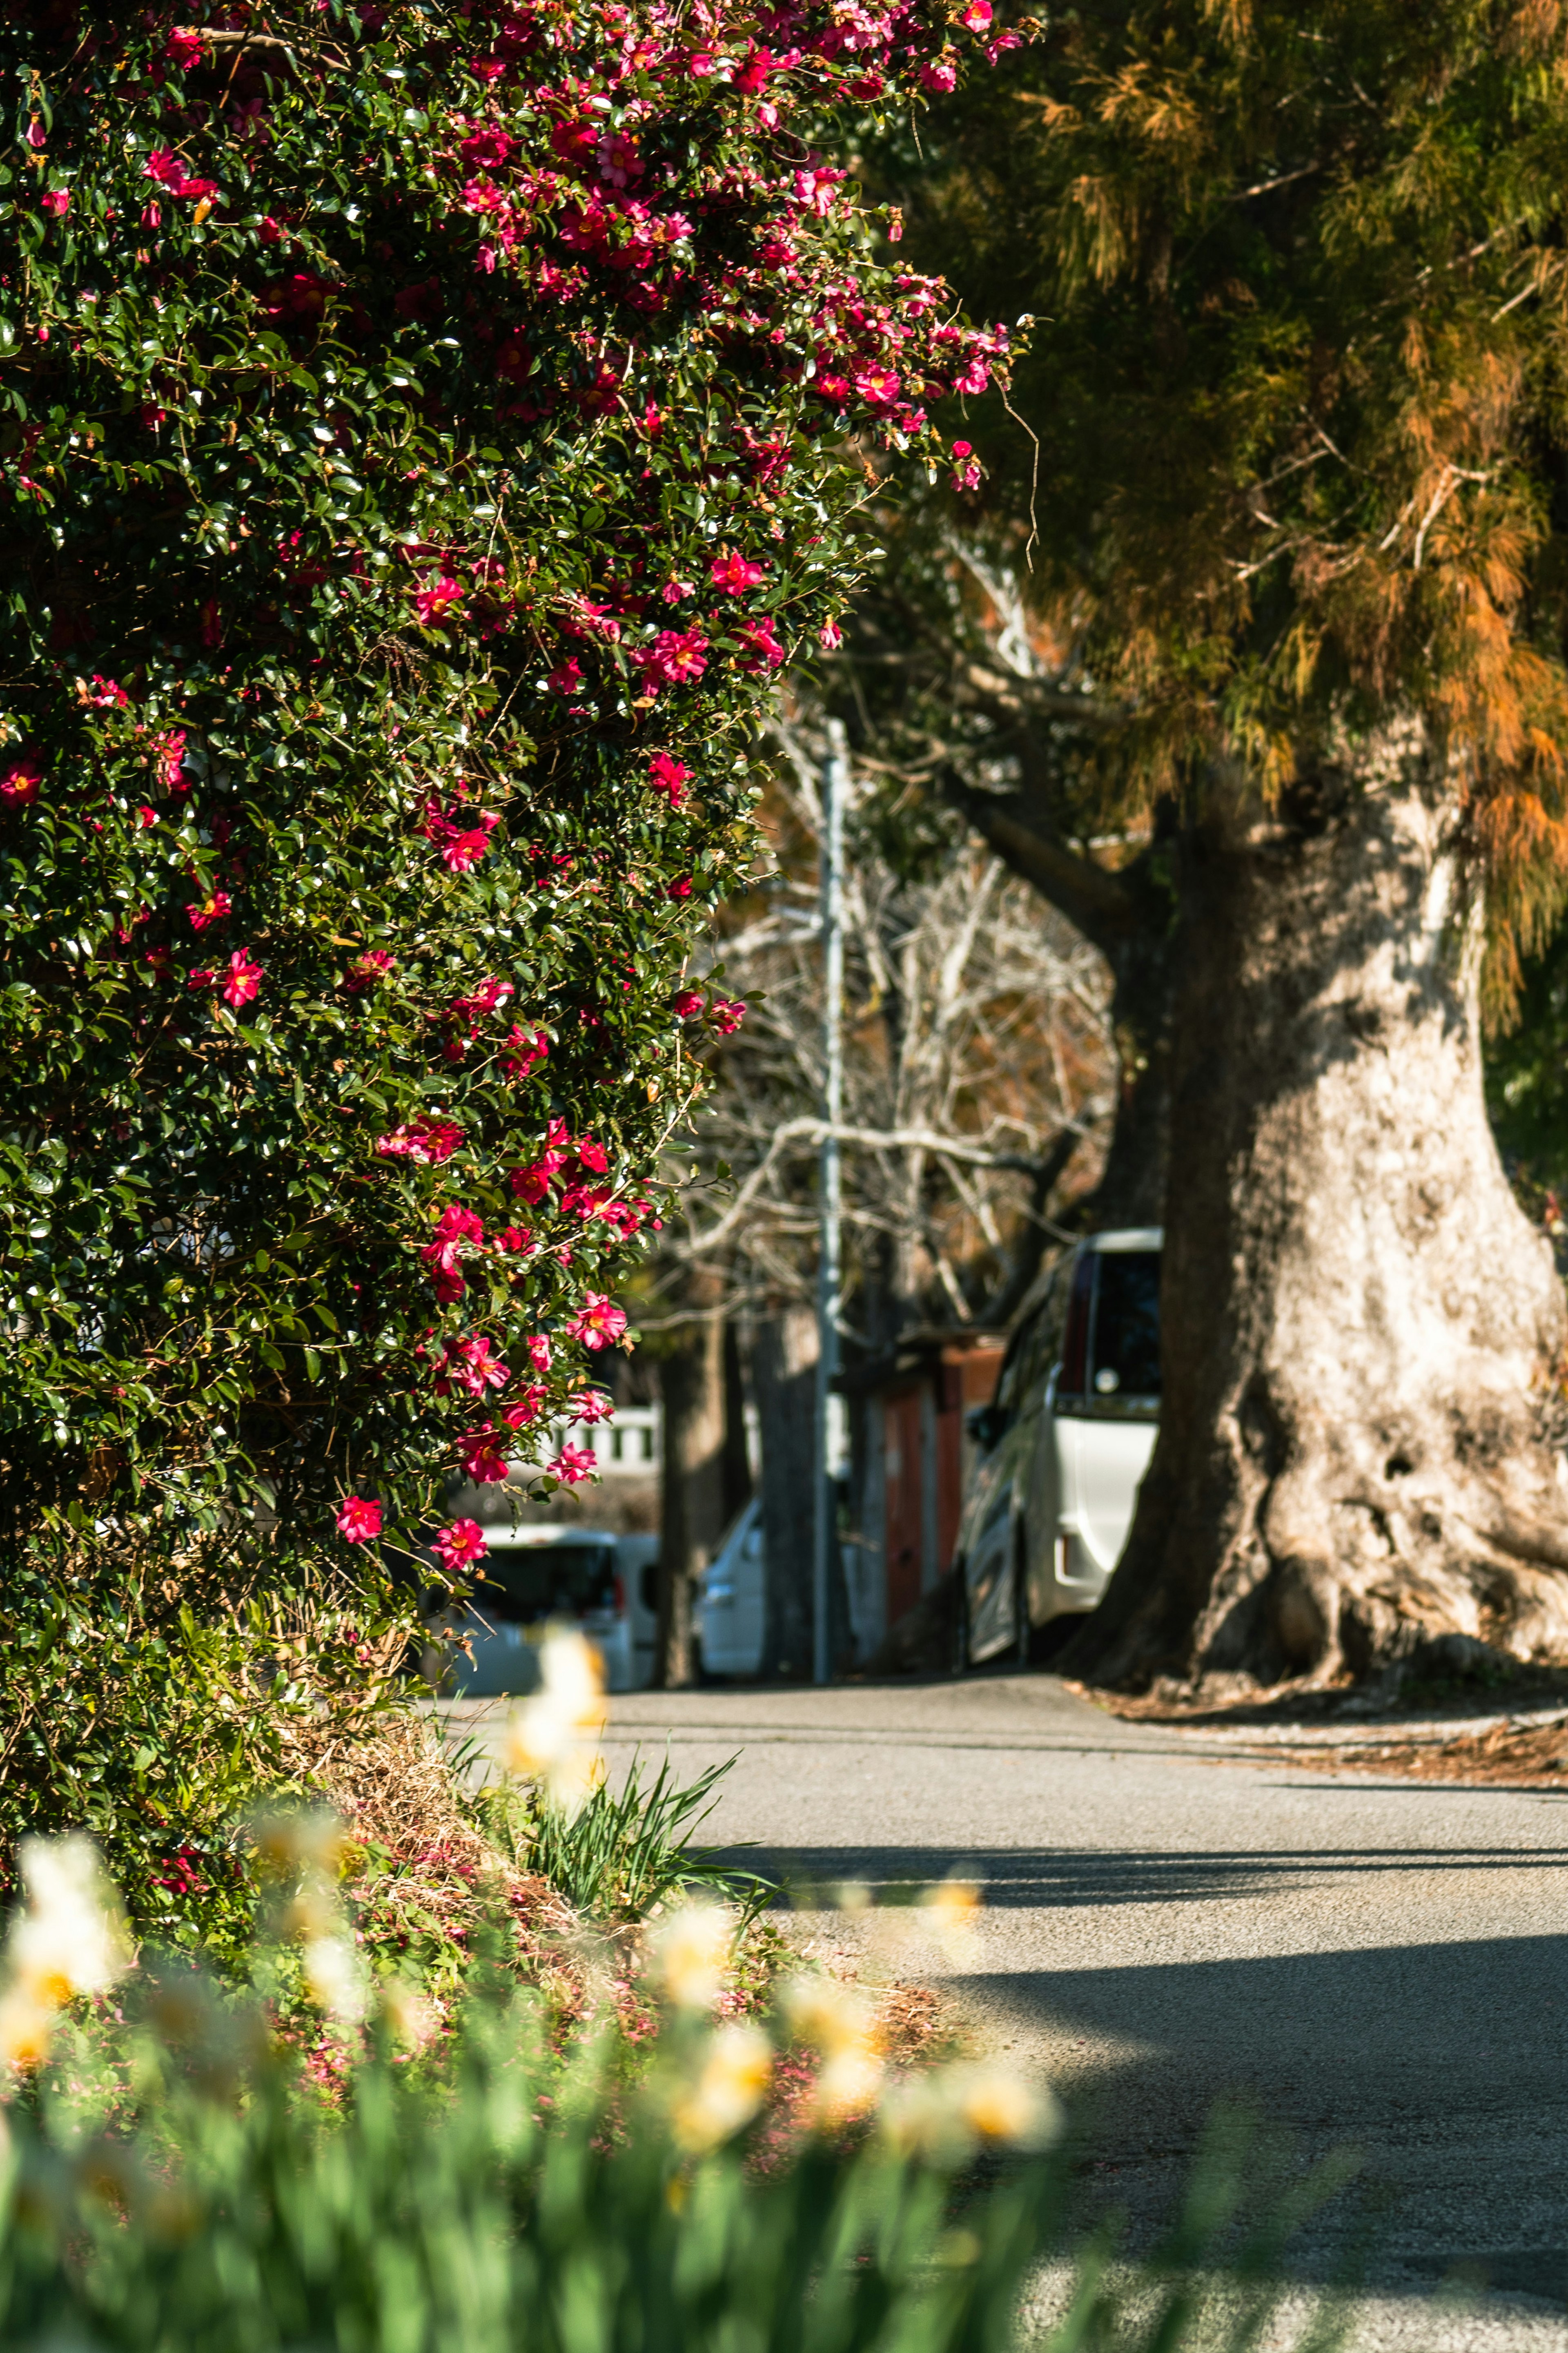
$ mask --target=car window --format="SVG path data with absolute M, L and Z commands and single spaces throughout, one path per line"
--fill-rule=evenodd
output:
M 571 1619 L 610 1605 L 615 1598 L 616 1557 L 612 1546 L 583 1543 L 544 1546 L 493 1547 L 482 1562 L 483 1582 L 476 1578 L 473 1601 L 482 1613 L 513 1622 L 530 1623 L 556 1615 Z
M 1099 1280 L 1092 1320 L 1092 1387 L 1096 1395 L 1157 1397 L 1161 1389 L 1159 1303 L 1160 1254 L 1157 1250 L 1097 1253 Z
M 1062 1350 L 1062 1370 L 1058 1385 L 1058 1395 L 1081 1396 L 1087 1387 L 1090 1314 L 1093 1297 L 1095 1269 L 1101 1262 L 1099 1254 L 1084 1250 L 1074 1262 Z
M 1059 1266 L 1038 1306 L 1012 1336 L 995 1393 L 996 1404 L 1017 1411 L 1047 1375 L 1059 1352 L 1059 1335 L 1065 1311 L 1066 1287 Z

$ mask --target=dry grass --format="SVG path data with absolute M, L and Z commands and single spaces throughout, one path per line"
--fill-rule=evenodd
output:
M 578 1922 L 567 1901 L 543 1880 L 521 1872 L 478 1829 L 436 1725 L 413 1706 L 398 1705 L 346 1715 L 333 1712 L 295 1721 L 289 1732 L 290 1761 L 298 1785 L 321 1798 L 340 1815 L 361 1851 L 353 1892 L 369 1946 L 395 1957 L 418 1955 L 437 1981 L 435 1990 L 454 1990 L 482 1921 L 503 1912 L 510 1923 L 518 1962 L 570 2010 L 580 2006 L 583 1988 L 569 1947 L 578 1940 Z

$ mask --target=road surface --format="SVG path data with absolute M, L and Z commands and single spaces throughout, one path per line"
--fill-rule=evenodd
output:
M 991 2049 L 1048 2078 L 1071 2114 L 1085 2196 L 1124 2208 L 1140 2236 L 1172 2205 L 1215 2100 L 1245 2100 L 1307 2157 L 1353 2147 L 1379 2207 L 1376 2254 L 1358 2344 L 1568 2353 L 1568 1947 L 1563 1938 L 1568 1815 L 1557 1794 L 1398 1783 L 1237 1761 L 1203 1736 L 1113 1720 L 1043 1674 L 979 1674 L 953 1683 L 631 1694 L 613 1703 L 610 1762 L 669 1747 L 683 1772 L 740 1751 L 710 1828 L 718 1843 L 755 1840 L 805 1907 L 794 1933 L 849 1946 L 887 1934 L 889 1918 L 824 1915 L 822 1890 L 850 1882 L 885 1893 L 965 1871 L 986 1883 L 976 1940 L 945 1978 Z M 1307 2233 L 1297 2259 L 1303 2279 L 1320 2276 L 1352 2224 L 1342 2200 Z M 1454 2271 L 1488 2284 L 1468 2318 L 1433 2318 L 1426 2297 Z M 942 1957 L 877 1943 L 870 1961 L 930 1977 Z

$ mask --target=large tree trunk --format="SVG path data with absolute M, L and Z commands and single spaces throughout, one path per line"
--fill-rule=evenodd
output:
M 1484 1112 L 1477 1017 L 1478 923 L 1463 904 L 1450 790 L 1415 735 L 1391 733 L 1348 770 L 1321 769 L 1270 815 L 1240 791 L 1184 839 L 1163 1308 L 1165 1394 L 1159 1437 L 1127 1550 L 1103 1602 L 1063 1654 L 1068 1671 L 1122 1685 L 1329 1683 L 1397 1663 L 1435 1636 L 1473 1637 L 1524 1659 L 1568 1659 L 1568 1529 L 1554 1399 L 1568 1324 L 1548 1244 L 1529 1227 L 1504 1179 Z
M 724 1323 L 716 1313 L 686 1327 L 671 1350 L 660 1361 L 662 1411 L 662 1486 L 655 1680 L 661 1688 L 682 1688 L 694 1681 L 693 1605 L 695 1581 L 718 1547 L 726 1523 Z M 692 1306 L 715 1305 L 721 1278 L 700 1271 L 689 1288 Z
M 796 1678 L 810 1674 L 813 1658 L 812 1593 L 816 1467 L 815 1398 L 817 1338 L 816 1318 L 807 1308 L 793 1308 L 759 1324 L 752 1362 L 761 1435 L 761 1498 L 766 1566 L 766 1626 L 763 1673 Z
M 1172 1019 L 1175 987 L 1174 907 L 1165 888 L 1152 882 L 1136 893 L 1137 921 L 1125 934 L 1102 944 L 1112 971 L 1111 1026 L 1118 1063 L 1118 1094 L 1105 1163 L 1099 1184 L 1083 1206 L 1085 1230 L 1158 1225 L 1162 1219 L 1167 1182 L 1173 1039 Z

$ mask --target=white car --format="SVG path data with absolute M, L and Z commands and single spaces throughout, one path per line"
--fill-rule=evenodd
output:
M 618 1693 L 643 1687 L 651 1677 L 654 1635 L 645 1591 L 658 1540 L 562 1525 L 486 1528 L 489 1549 L 472 1572 L 474 1590 L 465 1599 L 439 1604 L 428 1619 L 422 1667 L 426 1679 L 445 1694 L 471 1697 L 528 1693 L 539 1683 L 538 1645 L 547 1623 L 563 1622 L 578 1626 L 600 1652 L 607 1691 Z
M 955 1662 L 961 1668 L 1013 1649 L 1026 1659 L 1029 1630 L 1065 1612 L 1088 1610 L 1100 1599 L 1123 1548 L 1158 1429 L 1160 1393 L 1159 1278 L 1163 1235 L 1161 1229 L 1128 1229 L 1089 1237 L 1060 1264 L 1043 1299 L 1012 1335 L 993 1403 L 970 1414 L 968 1427 L 983 1453 L 963 1513 L 955 1556 L 961 1597 Z
M 761 1672 L 765 1634 L 765 1557 L 760 1499 L 754 1497 L 737 1516 L 703 1575 L 696 1614 L 701 1666 L 707 1674 L 753 1678 Z

